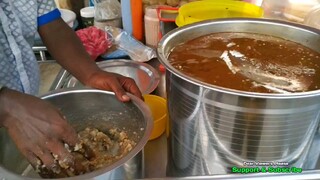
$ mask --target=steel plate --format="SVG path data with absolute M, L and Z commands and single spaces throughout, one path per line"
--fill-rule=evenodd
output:
M 159 73 L 151 66 L 145 63 L 137 62 L 132 60 L 119 59 L 115 60 L 110 60 L 96 63 L 103 70 L 108 72 L 117 73 L 130 78 L 134 79 L 138 86 L 142 94 L 148 94 L 154 91 L 158 84 L 160 79 Z M 83 86 L 75 77 L 71 76 L 68 81 L 67 83 L 67 87 L 79 87 Z

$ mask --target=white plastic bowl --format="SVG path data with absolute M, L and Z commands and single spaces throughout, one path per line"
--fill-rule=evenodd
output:
M 74 23 L 76 19 L 76 15 L 73 11 L 66 9 L 59 9 L 61 14 L 61 18 L 72 28 L 74 25 Z

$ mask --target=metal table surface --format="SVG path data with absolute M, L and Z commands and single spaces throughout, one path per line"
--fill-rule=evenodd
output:
M 318 133 L 314 140 L 314 142 L 307 159 L 306 167 L 316 167 L 316 169 L 306 170 L 304 169 L 302 173 L 293 174 L 285 173 L 270 173 L 248 174 L 227 174 L 215 175 L 203 176 L 181 177 L 166 177 L 167 153 L 167 139 L 165 135 L 163 135 L 159 138 L 152 141 L 148 142 L 144 149 L 145 163 L 145 179 L 176 179 L 187 180 L 191 179 L 200 180 L 218 179 L 216 180 L 228 179 L 237 180 L 256 179 L 260 180 L 275 179 L 298 180 L 313 180 L 320 179 L 320 160 L 319 156 L 320 146 L 320 133 Z

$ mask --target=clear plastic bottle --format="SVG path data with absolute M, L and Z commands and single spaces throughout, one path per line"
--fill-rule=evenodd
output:
M 320 5 L 318 5 L 314 7 L 309 11 L 304 20 L 304 24 L 305 24 L 312 27 L 319 29 L 320 29 Z
M 314 7 L 319 4 L 318 0 L 302 0 L 304 1 L 298 0 L 287 0 L 288 2 L 284 10 L 283 14 L 285 18 L 289 21 L 291 21 L 301 23 L 303 22 L 308 12 Z
M 319 4 L 320 0 L 268 0 L 264 0 L 262 4 L 262 6 L 264 9 L 265 13 L 264 17 L 267 18 L 277 19 L 294 22 L 297 23 L 303 23 L 304 19 L 309 11 L 315 6 Z
M 131 4 L 130 0 L 124 0 L 121 2 L 121 6 L 122 18 L 123 16 L 122 21 L 123 29 L 131 35 L 133 32 L 132 21 L 131 8 Z

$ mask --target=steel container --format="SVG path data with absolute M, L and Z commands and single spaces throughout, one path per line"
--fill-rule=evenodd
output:
M 116 73 L 126 77 L 132 78 L 136 83 L 142 94 L 149 94 L 153 92 L 156 88 L 158 86 L 160 77 L 158 72 L 151 66 L 145 63 L 138 62 L 130 60 L 120 59 L 116 59 L 118 60 L 111 60 L 99 62 L 97 64 L 99 68 L 105 71 L 113 73 Z M 83 87 L 83 86 L 76 78 L 71 75 L 70 75 L 65 83 L 66 83 L 65 87 Z
M 255 33 L 279 37 L 299 43 L 320 53 L 320 31 L 312 28 L 279 21 L 256 19 L 221 19 L 212 21 L 206 21 L 183 27 L 170 32 L 160 42 L 158 48 L 158 57 L 167 70 L 166 77 L 167 96 L 170 124 L 170 136 L 168 168 L 168 175 L 173 176 L 205 175 L 225 173 L 230 173 L 233 166 L 246 167 L 262 166 L 256 162 L 270 163 L 264 166 L 289 167 L 293 166 L 302 167 L 306 155 L 318 125 L 320 108 L 320 90 L 300 93 L 284 94 L 270 94 L 239 91 L 207 84 L 186 75 L 174 68 L 168 60 L 168 56 L 174 47 L 189 40 L 212 33 L 225 32 L 238 32 Z M 285 163 L 280 165 L 279 161 Z
M 72 89 L 68 90 L 57 90 L 41 97 L 51 103 L 59 109 L 73 127 L 78 131 L 82 130 L 88 126 L 96 128 L 102 131 L 106 131 L 112 128 L 118 128 L 125 131 L 130 138 L 136 142 L 136 146 L 126 155 L 112 164 L 98 170 L 80 176 L 65 178 L 67 180 L 84 180 L 93 179 L 97 180 L 116 179 L 136 179 L 144 177 L 143 153 L 142 149 L 147 142 L 152 131 L 153 123 L 151 113 L 147 105 L 141 100 L 129 94 L 131 102 L 123 103 L 117 100 L 114 93 L 105 91 L 90 89 Z M 9 136 L 5 129 L 0 129 L 0 179 L 17 180 L 28 179 L 33 180 L 41 178 L 29 164 L 26 159 L 22 156 Z

